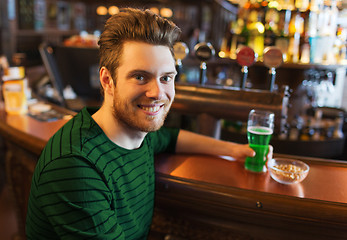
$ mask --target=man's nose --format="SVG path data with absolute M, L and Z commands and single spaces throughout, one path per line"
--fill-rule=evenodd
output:
M 153 99 L 160 100 L 162 99 L 164 95 L 164 91 L 159 80 L 153 79 L 153 80 L 149 82 L 148 87 L 146 92 L 146 96 Z

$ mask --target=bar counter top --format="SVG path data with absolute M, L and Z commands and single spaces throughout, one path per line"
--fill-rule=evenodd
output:
M 347 162 L 341 161 L 276 154 L 275 152 L 274 157 L 285 157 L 298 159 L 307 163 L 310 167 L 310 171 L 306 179 L 298 184 L 286 185 L 278 183 L 271 178 L 268 173 L 253 173 L 244 169 L 243 163 L 224 157 L 204 155 L 182 154 L 161 154 L 156 157 L 156 205 L 152 229 L 159 232 L 165 232 L 180 239 L 234 239 L 233 236 L 238 239 L 296 239 L 347 239 Z M 26 203 L 30 185 L 30 180 L 37 158 L 48 139 L 68 120 L 66 119 L 48 122 L 39 121 L 27 115 L 8 115 L 0 107 L 0 134 L 5 140 L 6 145 L 11 154 L 6 154 L 7 171 L 10 182 L 13 186 L 15 199 L 23 198 L 25 202 L 19 202 L 18 208 L 22 210 L 19 216 L 23 230 L 26 211 Z M 25 159 L 15 155 L 21 151 L 29 154 L 31 158 Z M 23 178 L 24 173 L 28 175 L 25 185 Z M 21 179 L 16 179 L 19 170 Z
M 231 160 L 227 157 L 223 157 L 202 155 L 179 154 L 177 155 L 159 155 L 156 164 L 156 172 L 174 177 L 224 186 L 229 187 L 280 195 L 339 203 L 347 204 L 347 184 L 342 184 L 347 182 L 347 162 L 308 158 L 297 156 L 274 154 L 275 158 L 277 156 L 301 160 L 305 162 L 311 167 L 308 175 L 301 183 L 288 185 L 279 183 L 271 178 L 269 172 L 263 173 L 256 173 L 245 170 L 243 162 Z
M 75 113 L 67 109 L 62 108 L 57 106 L 52 106 L 52 109 L 56 110 L 57 112 L 65 114 L 66 118 L 52 121 L 42 121 L 38 120 L 27 114 L 19 115 L 11 114 L 7 114 L 4 109 L 4 103 L 0 101 L 0 134 L 11 138 L 15 138 L 20 144 L 24 144 L 23 148 L 24 147 L 29 149 L 35 153 L 39 155 L 43 148 L 51 136 L 71 118 Z

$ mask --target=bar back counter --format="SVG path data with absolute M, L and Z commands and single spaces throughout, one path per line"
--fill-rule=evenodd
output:
M 156 202 L 150 239 L 330 239 L 346 239 L 347 233 L 347 179 L 347 162 L 295 156 L 284 156 L 298 159 L 307 163 L 311 168 L 307 177 L 302 183 L 291 185 L 285 185 L 278 183 L 271 179 L 268 173 L 257 174 L 246 171 L 241 163 L 223 157 L 213 156 L 181 154 L 168 155 L 163 154 L 156 157 Z M 6 146 L 6 169 L 9 183 L 11 187 L 14 201 L 16 205 L 19 229 L 18 237 L 25 240 L 25 219 L 32 175 L 39 155 L 47 141 L 67 120 L 62 119 L 50 122 L 37 120 L 27 115 L 7 115 L 2 107 L 0 107 L 0 134 Z M 64 109 L 57 109 L 67 114 L 75 114 Z M 276 157 L 284 155 L 275 154 Z

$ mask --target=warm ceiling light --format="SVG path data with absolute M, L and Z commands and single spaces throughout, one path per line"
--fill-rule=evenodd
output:
M 226 53 L 224 51 L 220 51 L 218 54 L 219 57 L 221 58 L 225 58 L 226 57 Z
M 160 11 L 160 15 L 163 17 L 168 18 L 172 17 L 173 13 L 171 9 L 169 8 L 161 8 Z
M 279 3 L 276 1 L 271 1 L 270 3 L 269 1 L 268 7 L 271 8 L 276 8 L 276 10 L 279 6 Z
M 110 6 L 108 10 L 108 12 L 110 15 L 114 15 L 119 13 L 119 8 L 115 6 Z
M 159 15 L 159 9 L 155 7 L 151 7 L 149 10 L 158 15 Z
M 99 8 L 98 6 L 96 10 L 97 14 L 98 15 L 107 15 L 108 11 L 106 7 L 104 6 L 99 6 Z

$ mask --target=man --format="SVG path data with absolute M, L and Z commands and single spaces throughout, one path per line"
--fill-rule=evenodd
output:
M 120 13 L 111 17 L 107 22 L 100 38 L 100 80 L 104 96 L 104 102 L 99 110 L 85 108 L 64 126 L 50 139 L 39 160 L 33 177 L 28 209 L 26 230 L 28 239 L 146 239 L 152 218 L 154 199 L 154 154 L 161 152 L 191 152 L 232 156 L 238 160 L 254 154 L 253 150 L 246 145 L 220 141 L 182 130 L 162 128 L 166 116 L 174 99 L 174 80 L 176 73 L 172 45 L 179 37 L 180 29 L 172 23 L 148 11 L 125 9 Z

